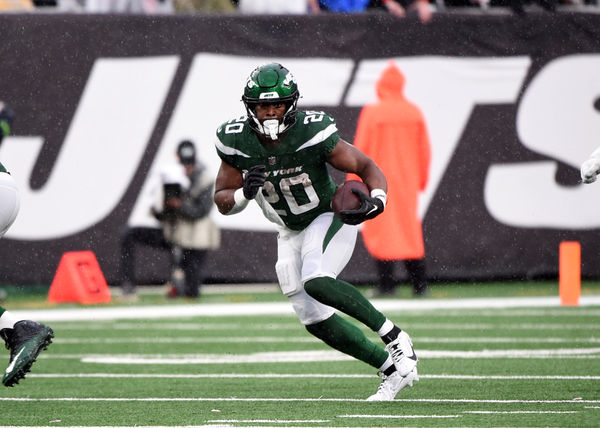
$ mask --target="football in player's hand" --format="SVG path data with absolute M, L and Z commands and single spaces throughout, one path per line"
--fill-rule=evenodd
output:
M 369 190 L 366 184 L 361 181 L 353 180 L 348 180 L 336 189 L 332 199 L 332 208 L 335 214 L 339 216 L 339 212 L 345 210 L 353 210 L 357 209 L 361 206 L 361 202 L 358 196 L 352 192 L 352 189 L 357 189 L 369 196 Z

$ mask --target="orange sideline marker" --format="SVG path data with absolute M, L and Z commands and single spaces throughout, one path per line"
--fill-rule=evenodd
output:
M 108 303 L 111 299 L 111 293 L 94 253 L 91 251 L 80 251 L 76 252 L 67 252 L 63 254 L 48 293 L 48 301 L 53 304 L 58 303 L 67 303 L 72 302 L 84 304 L 91 304 Z
M 581 252 L 580 243 L 575 241 L 565 241 L 560 243 L 559 252 L 559 293 L 562 306 L 578 306 L 581 292 Z

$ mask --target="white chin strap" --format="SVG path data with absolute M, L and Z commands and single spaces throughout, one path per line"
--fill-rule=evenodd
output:
M 277 140 L 279 134 L 282 130 L 283 124 L 280 126 L 278 119 L 270 119 L 268 120 L 264 120 L 262 124 L 263 132 L 264 134 L 269 136 L 273 140 Z

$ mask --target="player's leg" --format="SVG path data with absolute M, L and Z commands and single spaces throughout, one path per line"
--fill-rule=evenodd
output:
M 407 376 L 415 368 L 418 361 L 408 334 L 396 326 L 374 307 L 368 299 L 354 286 L 344 281 L 336 279 L 338 275 L 347 264 L 353 251 L 357 233 L 357 228 L 343 224 L 329 212 L 320 216 L 307 228 L 302 250 L 303 257 L 302 276 L 305 292 L 318 301 L 339 310 L 363 323 L 378 334 L 386 344 L 386 348 L 391 355 L 402 376 Z
M 10 350 L 9 364 L 1 382 L 6 386 L 12 386 L 25 377 L 40 352 L 50 344 L 53 333 L 49 327 L 33 321 L 16 319 L 4 308 L 0 306 L 0 336 L 5 342 L 6 348 Z M 0 237 L 4 235 L 14 221 L 19 211 L 19 192 L 13 178 L 0 162 Z
M 333 348 L 356 358 L 380 370 L 382 374 L 382 381 L 376 393 L 367 399 L 371 401 L 391 401 L 399 391 L 407 385 L 411 386 L 416 377 L 416 370 L 413 376 L 401 377 L 389 353 L 369 340 L 359 328 L 335 314 L 334 309 L 319 302 L 307 294 L 303 288 L 300 275 L 301 269 L 301 252 L 303 237 L 303 233 L 281 233 L 278 239 L 278 258 L 276 269 L 279 282 L 282 291 L 289 299 L 299 319 L 309 332 Z
M 47 348 L 54 336 L 51 328 L 43 324 L 28 320 L 18 320 L 9 312 L 4 308 L 0 306 L 0 336 L 4 339 L 6 346 L 10 351 L 10 355 L 9 364 L 3 376 L 2 383 L 6 386 L 13 386 L 18 383 L 20 379 L 25 378 L 26 373 L 30 371 L 32 365 L 41 351 Z
M 407 376 L 401 376 L 389 354 L 366 337 L 360 329 L 337 314 L 333 314 L 329 319 L 305 326 L 309 332 L 333 348 L 377 368 L 382 378 L 381 382 L 376 393 L 367 398 L 368 401 L 389 401 L 394 399 L 398 392 L 407 386 L 412 386 L 414 381 L 418 381 L 416 369 Z
M 4 168 L 0 162 L 0 237 L 4 235 L 15 220 L 19 210 L 20 202 L 18 189 L 13 178 Z
M 279 284 L 284 294 L 290 301 L 299 319 L 309 332 L 335 349 L 352 356 L 378 369 L 382 368 L 388 358 L 387 352 L 367 339 L 363 332 L 351 323 L 336 315 L 334 309 L 319 302 L 307 294 L 302 286 L 301 275 L 302 262 L 301 255 L 302 242 L 304 238 L 303 233 L 295 233 L 285 234 L 281 233 L 278 239 L 278 259 L 276 268 Z M 390 359 L 388 366 L 393 364 Z

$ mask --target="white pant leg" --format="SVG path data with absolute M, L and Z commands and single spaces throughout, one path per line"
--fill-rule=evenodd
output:
M 354 226 L 342 225 L 338 228 L 332 228 L 333 213 L 325 213 L 318 217 L 303 232 L 281 232 L 278 238 L 278 260 L 276 266 L 277 275 L 282 292 L 289 298 L 301 322 L 305 325 L 314 324 L 329 318 L 336 310 L 317 301 L 306 293 L 303 286 L 308 280 L 319 277 L 327 277 L 336 278 L 349 261 L 354 249 L 358 228 Z M 325 243 L 325 251 L 322 251 Z
M 303 262 L 302 267 L 301 278 L 303 284 L 312 279 L 318 277 L 326 277 L 337 278 L 350 259 L 354 250 L 358 231 L 358 227 L 343 224 L 338 228 L 334 227 L 341 224 L 337 220 L 332 228 L 333 213 L 324 213 L 315 219 L 305 231 L 305 234 L 302 247 L 302 256 Z M 326 245 L 324 252 L 323 250 L 324 244 Z
M 19 192 L 15 182 L 11 175 L 0 171 L 0 237 L 3 236 L 15 220 L 19 210 L 20 204 Z
M 307 294 L 303 287 L 303 283 L 301 279 L 302 266 L 301 249 L 304 236 L 304 232 L 283 232 L 279 234 L 278 241 L 278 260 L 276 266 L 276 270 L 279 284 L 283 293 L 290 301 L 298 317 L 302 324 L 307 325 L 314 324 L 329 318 L 333 315 L 334 309 L 319 302 Z

